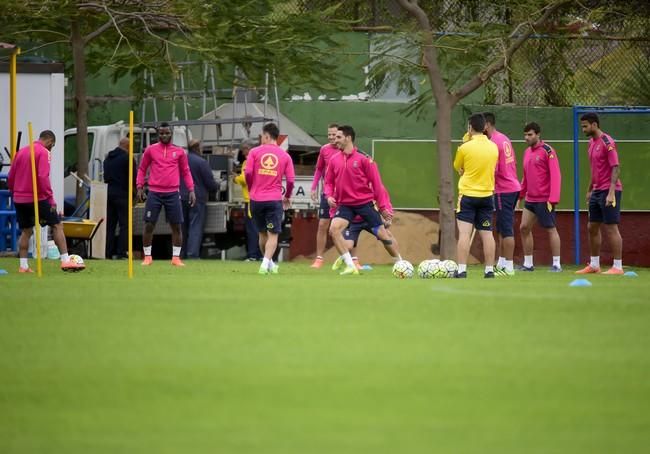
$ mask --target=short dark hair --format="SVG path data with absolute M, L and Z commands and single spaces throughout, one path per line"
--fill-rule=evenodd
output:
M 483 114 L 479 113 L 470 116 L 468 122 L 472 129 L 477 132 L 483 132 L 485 128 L 485 118 Z
M 161 123 L 160 123 L 157 129 L 165 128 L 169 128 L 170 126 L 168 122 L 163 122 Z
M 332 123 L 328 124 L 328 129 L 335 128 L 339 129 L 337 128 L 340 126 L 336 123 Z
M 490 112 L 484 112 L 483 115 L 485 119 L 486 122 L 494 126 L 495 124 L 496 126 L 496 119 L 494 114 Z
M 268 123 L 264 125 L 262 129 L 263 133 L 267 133 L 272 139 L 276 140 L 279 136 L 279 130 L 278 126 L 274 123 Z
M 356 135 L 352 126 L 347 125 L 343 125 L 338 127 L 338 130 L 342 132 L 344 136 L 349 137 L 351 137 L 353 143 L 355 140 Z
M 599 127 L 599 118 L 597 114 L 593 112 L 590 112 L 583 114 L 580 119 L 582 121 L 586 121 L 590 123 L 591 124 L 596 123 Z
M 39 139 L 43 139 L 45 140 L 50 139 L 56 141 L 56 137 L 53 131 L 49 130 L 45 130 L 41 132 L 39 136 Z
M 541 130 L 541 129 L 540 125 L 535 122 L 531 122 L 527 124 L 526 124 L 523 130 L 525 132 L 527 132 L 531 130 L 535 132 L 536 134 L 540 134 Z

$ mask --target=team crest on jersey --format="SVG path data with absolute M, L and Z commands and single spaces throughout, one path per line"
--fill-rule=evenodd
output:
M 175 158 L 177 157 L 177 153 L 175 150 L 172 154 L 172 157 Z
M 265 175 L 277 176 L 277 171 L 276 169 L 279 163 L 278 158 L 275 154 L 267 153 L 261 156 L 260 163 L 262 167 L 257 173 Z
M 353 168 L 357 168 L 358 166 L 358 161 L 354 160 L 353 163 Z

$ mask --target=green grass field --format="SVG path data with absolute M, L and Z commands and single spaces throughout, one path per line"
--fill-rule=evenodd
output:
M 0 453 L 13 453 L 643 453 L 650 447 L 650 270 L 638 270 L 639 278 L 592 276 L 592 288 L 569 288 L 572 273 L 553 274 L 541 270 L 507 279 L 483 280 L 481 268 L 471 268 L 469 280 L 394 280 L 388 267 L 378 267 L 362 276 L 342 278 L 327 270 L 313 271 L 305 264 L 283 264 L 279 276 L 257 276 L 255 264 L 210 261 L 192 262 L 184 269 L 174 269 L 164 260 L 145 270 L 136 265 L 136 278 L 126 278 L 126 262 L 91 261 L 83 274 L 63 274 L 54 262 L 46 260 L 44 278 L 16 274 L 17 259 L 0 259 L 0 266 L 11 273 L 0 277 Z

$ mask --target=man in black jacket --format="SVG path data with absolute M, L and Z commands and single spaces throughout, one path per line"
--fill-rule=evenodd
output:
M 128 157 L 129 139 L 125 137 L 120 140 L 118 147 L 109 152 L 103 163 L 104 171 L 104 180 L 108 185 L 107 216 L 107 229 L 106 258 L 127 258 L 128 214 L 128 193 L 129 183 L 128 179 L 129 165 Z M 116 243 L 116 229 L 119 223 L 119 236 Z M 134 168 L 132 187 L 135 183 L 135 163 Z
M 184 224 L 183 229 L 183 257 L 190 259 L 195 259 L 200 257 L 200 252 L 207 211 L 207 204 L 209 192 L 218 190 L 220 185 L 215 179 L 209 164 L 201 155 L 201 146 L 199 141 L 192 139 L 188 145 L 188 162 L 194 185 L 194 189 L 196 196 L 196 203 L 192 207 L 189 202 L 187 189 L 182 179 L 180 190 L 183 209 Z

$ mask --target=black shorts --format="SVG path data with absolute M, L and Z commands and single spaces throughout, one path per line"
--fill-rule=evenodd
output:
M 162 208 L 164 205 L 167 222 L 171 224 L 182 224 L 184 223 L 181 199 L 179 192 L 162 193 L 150 191 L 146 200 L 144 216 L 144 221 L 150 223 L 156 224 Z
M 592 192 L 589 202 L 589 221 L 595 223 L 616 224 L 620 224 L 620 212 L 622 191 L 617 190 L 615 193 L 616 206 L 606 206 L 606 198 L 609 190 L 597 190 Z
M 356 206 L 342 205 L 338 206 L 333 217 L 336 218 L 342 218 L 351 223 L 356 216 L 361 216 L 370 228 L 372 228 L 383 225 L 382 218 L 372 202 L 365 204 Z
M 327 196 L 326 198 L 325 194 L 321 194 L 320 200 L 319 213 L 319 219 L 330 219 L 330 207 L 327 201 Z
M 493 201 L 493 196 L 481 197 L 475 197 L 462 195 L 459 199 L 456 215 L 456 218 L 461 221 L 471 223 L 478 230 L 492 231 L 492 216 L 494 208 Z
M 556 226 L 555 217 L 555 208 L 554 206 L 550 212 L 548 209 L 547 202 L 525 202 L 525 209 L 526 209 L 532 212 L 536 215 L 538 223 L 545 228 L 552 228 Z
M 343 233 L 343 236 L 346 241 L 353 241 L 353 247 L 356 247 L 358 243 L 358 239 L 362 231 L 366 231 L 376 237 L 376 235 L 372 228 L 368 226 L 367 222 L 363 221 L 359 222 L 354 222 L 350 223 Z
M 514 215 L 515 209 L 519 196 L 519 192 L 512 192 L 510 193 L 498 193 L 494 195 L 494 202 L 496 214 L 496 231 L 503 237 L 514 237 Z
M 281 201 L 255 201 L 251 200 L 250 203 L 252 217 L 259 232 L 281 233 L 282 229 L 282 222 L 284 210 Z
M 31 228 L 35 226 L 35 220 L 34 203 L 14 203 L 16 212 L 16 216 L 18 224 L 21 229 Z M 42 226 L 53 226 L 59 224 L 61 220 L 55 208 L 53 211 L 52 207 L 47 200 L 42 200 L 38 202 L 39 216 L 39 224 Z

